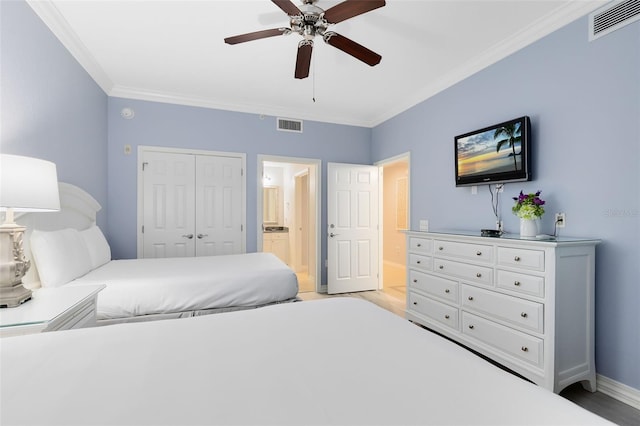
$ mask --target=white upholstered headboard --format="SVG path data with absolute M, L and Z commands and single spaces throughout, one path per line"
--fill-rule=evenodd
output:
M 88 193 L 75 185 L 59 182 L 59 188 L 60 204 L 61 208 L 59 212 L 45 213 L 16 213 L 16 223 L 27 227 L 23 240 L 23 244 L 25 255 L 31 262 L 31 267 L 23 279 L 24 287 L 33 288 L 40 287 L 40 282 L 30 249 L 30 241 L 31 232 L 35 229 L 47 231 L 51 231 L 68 228 L 74 228 L 80 230 L 87 229 L 96 223 L 96 213 L 101 210 L 101 205 Z

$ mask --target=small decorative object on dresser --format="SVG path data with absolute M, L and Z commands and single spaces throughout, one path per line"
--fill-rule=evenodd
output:
M 464 232 L 437 233 L 409 231 L 407 235 L 407 319 L 433 330 L 493 360 L 545 388 L 558 393 L 568 385 L 579 382 L 588 390 L 595 392 L 594 325 L 595 247 L 599 241 L 594 239 L 558 238 L 551 240 L 533 240 L 505 234 L 498 238 L 487 238 Z
M 540 198 L 541 190 L 535 193 L 524 194 L 521 190 L 518 197 L 513 197 L 515 203 L 512 209 L 513 213 L 517 215 L 520 219 L 520 236 L 528 238 L 535 237 L 539 232 L 539 220 L 545 212 L 544 207 L 545 201 Z

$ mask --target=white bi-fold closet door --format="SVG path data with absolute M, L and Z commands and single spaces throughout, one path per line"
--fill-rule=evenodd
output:
M 243 157 L 238 155 L 221 155 L 181 152 L 156 151 L 143 149 L 140 156 L 141 162 L 142 195 L 139 205 L 143 211 L 139 215 L 142 221 L 139 249 L 139 257 L 150 258 L 169 257 L 201 256 L 244 253 L 244 194 Z

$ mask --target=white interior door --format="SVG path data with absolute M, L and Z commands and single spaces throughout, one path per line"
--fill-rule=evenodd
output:
M 153 152 L 146 152 L 143 161 L 144 174 L 143 191 L 143 257 L 148 258 L 195 256 L 195 217 L 193 211 L 195 200 L 195 186 L 194 177 L 195 163 L 193 155 Z
M 161 151 L 144 151 L 141 156 L 143 164 L 141 178 L 142 201 L 139 205 L 142 210 L 141 257 L 148 258 L 197 256 L 243 253 L 244 249 L 244 195 L 243 158 L 235 156 L 182 153 Z
M 327 232 L 328 250 L 328 294 L 371 290 L 378 289 L 378 168 L 374 166 L 328 163 L 328 228 Z
M 242 205 L 242 159 L 235 157 L 228 157 L 201 155 L 196 157 L 196 205 L 195 209 L 196 219 L 196 256 L 211 255 L 238 254 L 243 252 L 242 241 L 243 224 Z

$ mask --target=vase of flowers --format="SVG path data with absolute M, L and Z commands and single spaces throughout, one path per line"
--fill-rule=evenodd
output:
M 541 190 L 534 193 L 524 194 L 521 190 L 518 197 L 513 197 L 515 203 L 512 209 L 513 213 L 517 215 L 520 219 L 520 233 L 521 237 L 535 237 L 539 232 L 539 220 L 545 212 L 544 207 L 545 201 L 540 198 Z

